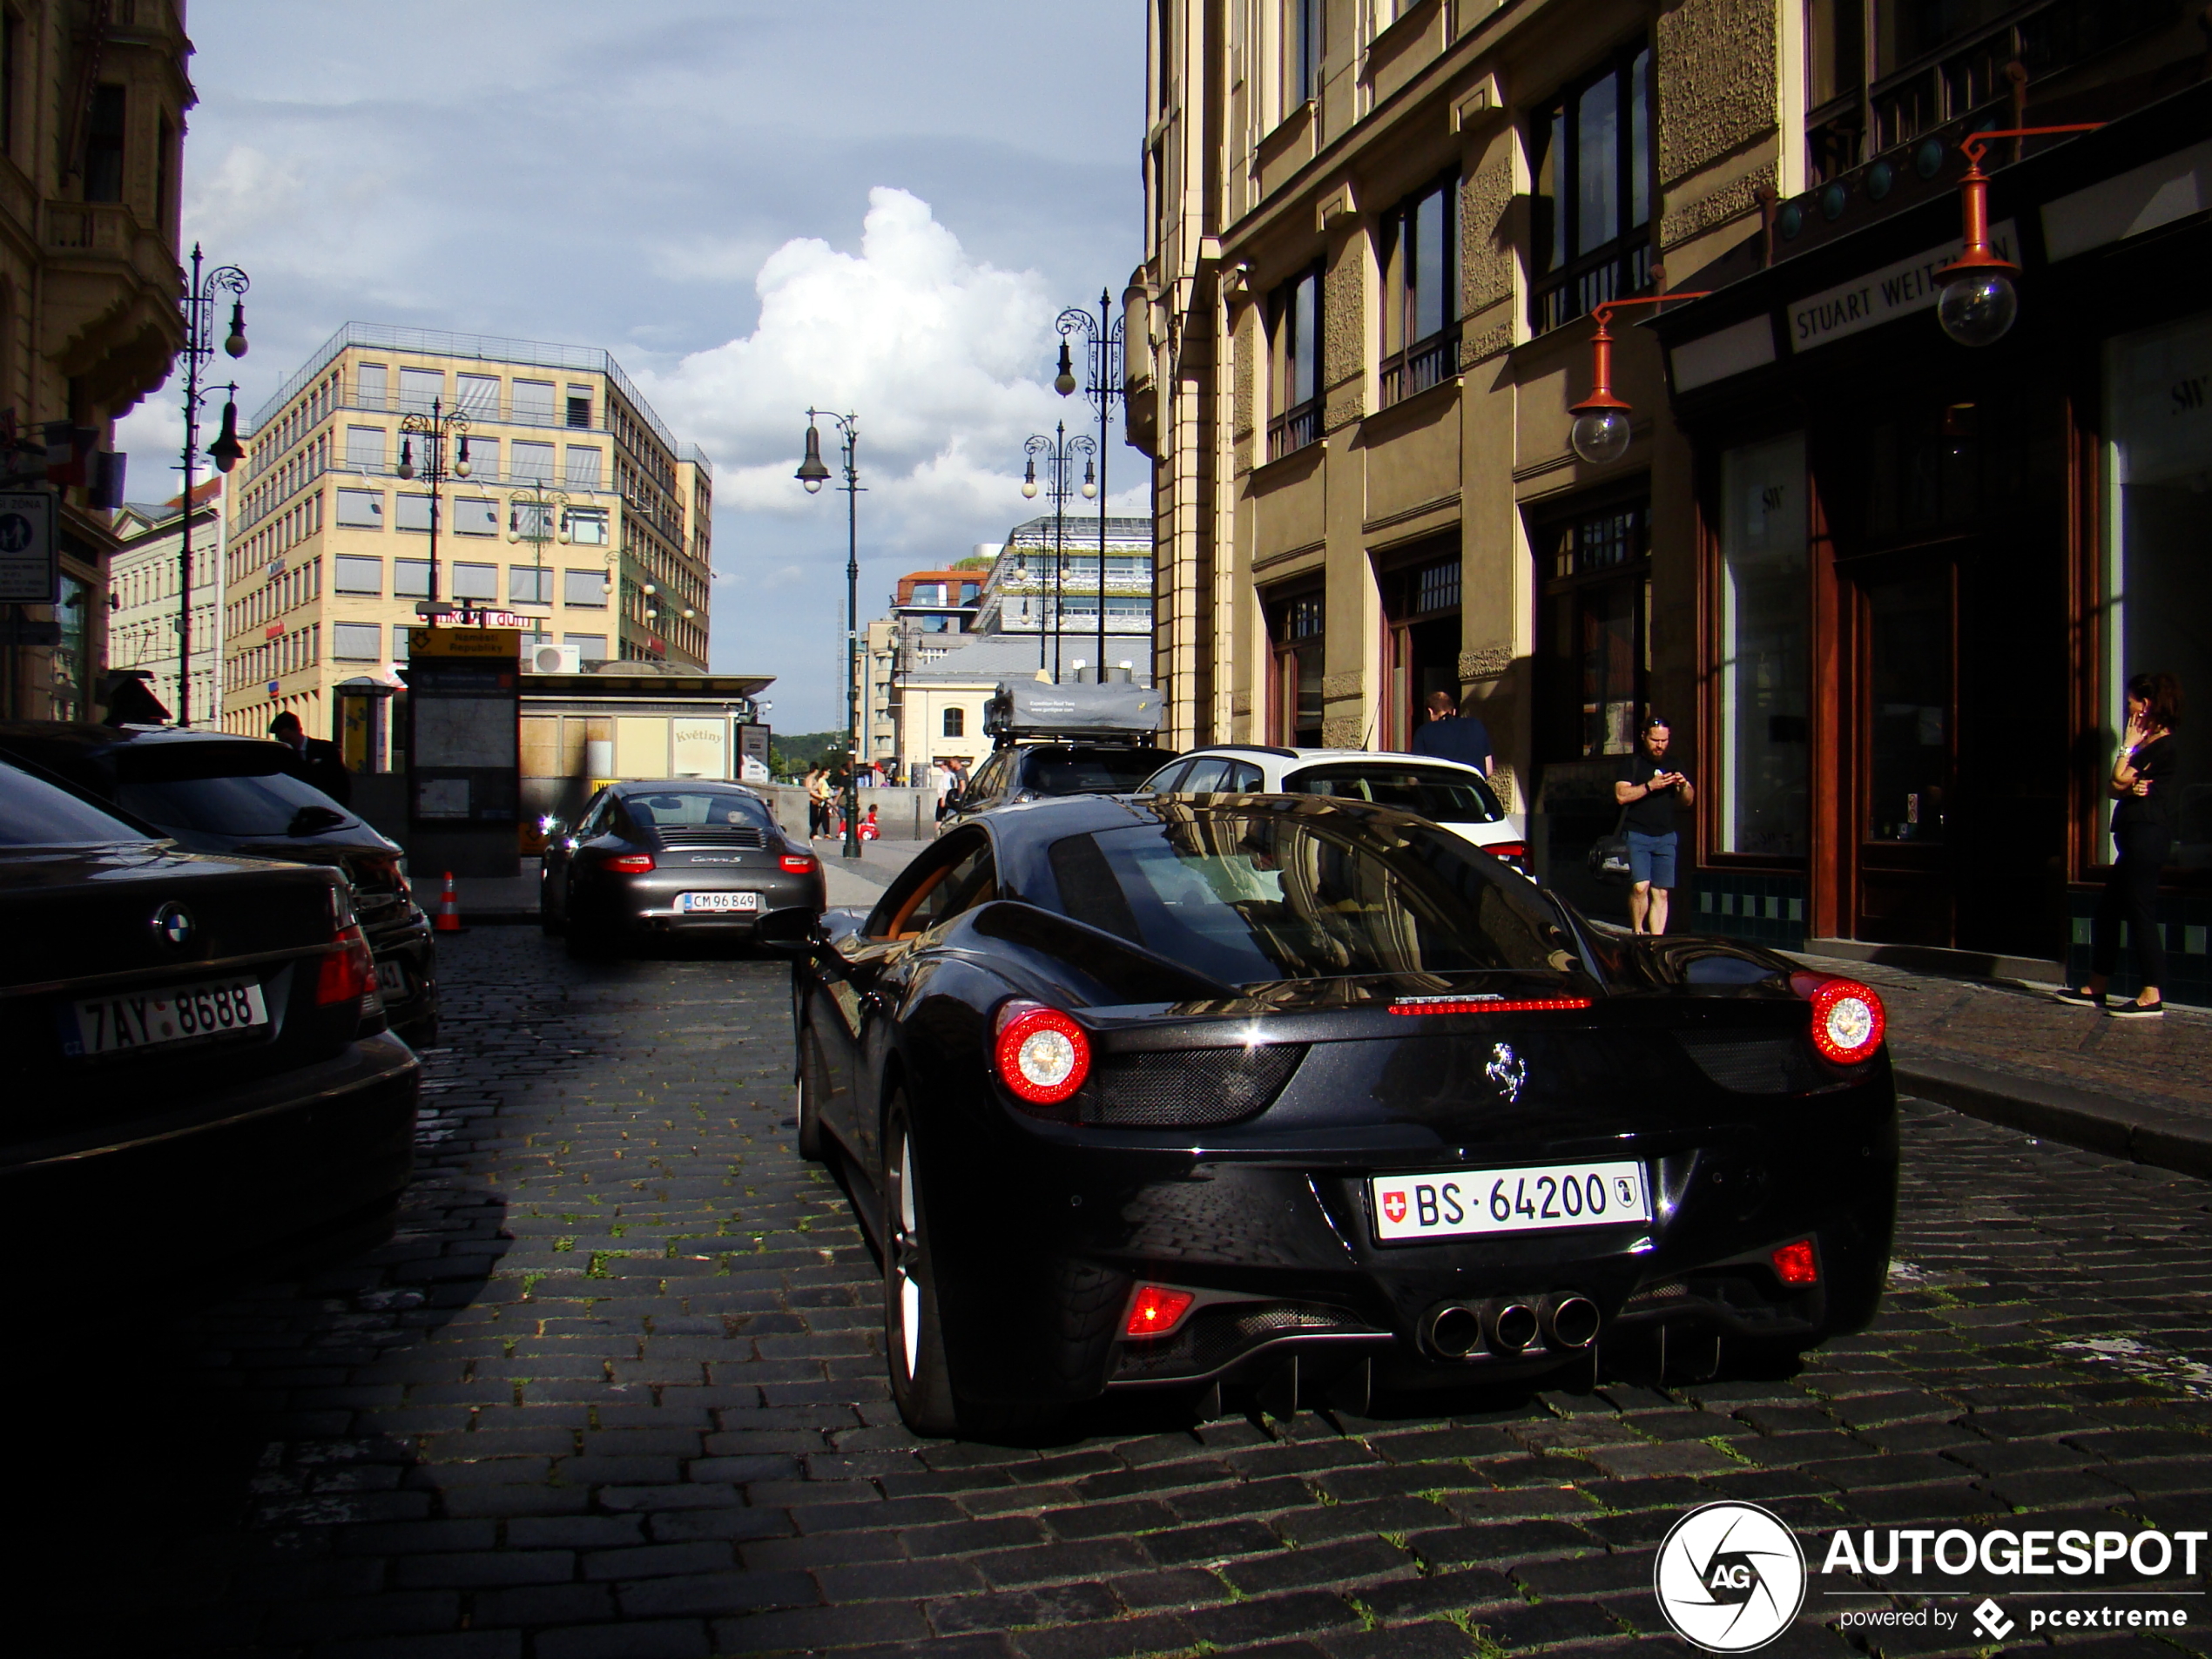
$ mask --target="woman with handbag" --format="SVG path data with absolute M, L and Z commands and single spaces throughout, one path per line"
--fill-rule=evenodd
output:
M 1623 807 L 1622 826 L 1627 839 L 1630 875 L 1629 909 L 1633 932 L 1656 935 L 1666 931 L 1670 891 L 1676 884 L 1678 841 L 1677 811 L 1695 805 L 1695 790 L 1685 772 L 1664 765 L 1671 738 L 1670 724 L 1656 713 L 1644 720 L 1640 750 L 1629 759 L 1615 786 L 1615 799 Z
M 2127 725 L 2107 789 L 2116 801 L 2110 826 L 2117 852 L 2093 918 L 2091 971 L 2086 985 L 2055 994 L 2058 1001 L 2070 1005 L 2098 1008 L 2117 1018 L 2146 1019 L 2163 1016 L 2164 948 L 2155 906 L 2159 874 L 2175 838 L 2175 776 L 2179 754 L 2172 733 L 2181 714 L 2182 695 L 2176 677 L 2163 672 L 2136 674 L 2126 685 Z M 2133 1001 L 2108 1005 L 2106 994 L 2111 973 L 2117 965 L 2121 923 L 2126 923 L 2141 986 Z

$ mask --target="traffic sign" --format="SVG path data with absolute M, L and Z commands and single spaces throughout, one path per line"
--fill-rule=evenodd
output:
M 58 602 L 58 568 L 55 492 L 44 490 L 0 493 L 0 603 L 51 604 Z

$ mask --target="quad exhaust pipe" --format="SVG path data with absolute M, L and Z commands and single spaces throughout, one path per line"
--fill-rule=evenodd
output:
M 1566 1352 L 1588 1348 L 1596 1339 L 1601 1322 L 1600 1310 L 1590 1298 L 1575 1292 L 1552 1292 L 1532 1303 L 1517 1298 L 1498 1297 L 1478 1303 L 1445 1302 L 1433 1306 L 1422 1318 L 1418 1330 L 1421 1345 L 1436 1357 L 1454 1360 L 1470 1359 L 1480 1350 L 1505 1358 L 1525 1352 L 1541 1337 L 1547 1350 Z

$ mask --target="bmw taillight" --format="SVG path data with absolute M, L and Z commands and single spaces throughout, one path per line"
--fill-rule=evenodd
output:
M 794 854 L 786 853 L 779 857 L 780 867 L 786 872 L 797 874 L 813 873 L 818 867 L 818 860 L 811 854 Z
M 315 1001 L 320 1007 L 364 998 L 376 983 L 372 952 L 359 926 L 350 924 L 339 934 L 334 948 L 322 958 L 319 968 Z
M 1084 1029 L 1065 1013 L 1036 1002 L 1015 999 L 1001 1006 L 994 1055 L 998 1075 L 1008 1089 L 1026 1103 L 1055 1106 L 1075 1095 L 1085 1081 L 1090 1066 L 1090 1047 Z
M 1868 986 L 1845 978 L 1801 974 L 1793 976 L 1793 985 L 1811 1001 L 1811 1029 L 1814 1046 L 1824 1058 L 1840 1064 L 1856 1064 L 1871 1058 L 1882 1044 L 1885 1030 L 1885 1010 L 1878 995 Z
M 634 853 L 607 857 L 603 863 L 603 867 L 610 872 L 627 874 L 641 874 L 652 873 L 656 867 L 652 855 L 643 853 Z

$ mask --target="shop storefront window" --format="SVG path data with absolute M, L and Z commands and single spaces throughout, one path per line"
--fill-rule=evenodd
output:
M 1803 434 L 1730 450 L 1722 458 L 1719 597 L 1719 751 L 1716 850 L 1743 854 L 1801 857 L 1807 852 L 1808 711 L 1806 464 Z
M 2125 723 L 2124 684 L 2132 673 L 2164 671 L 2179 677 L 2190 716 L 2175 731 L 2181 751 L 2175 806 L 2177 843 L 2172 860 L 2188 868 L 2212 868 L 2212 313 L 2115 339 L 2106 347 L 2105 390 L 2108 443 L 2102 696 L 2107 756 Z
M 1582 759 L 1631 753 L 1649 669 L 1649 560 L 1648 503 L 1639 500 L 1579 515 L 1532 531 L 1546 578 L 1539 627 L 1545 648 L 1539 674 L 1538 745 L 1541 759 Z

